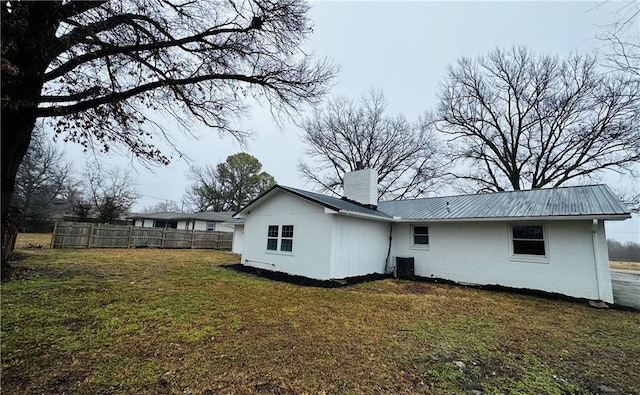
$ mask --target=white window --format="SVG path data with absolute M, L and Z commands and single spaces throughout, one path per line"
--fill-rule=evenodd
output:
M 428 249 L 429 245 L 429 227 L 425 225 L 412 225 L 412 247 L 418 249 Z
M 294 225 L 269 225 L 267 233 L 267 251 L 278 251 L 289 253 L 293 251 L 293 247 Z
M 215 222 L 209 221 L 208 221 L 206 226 L 206 230 L 209 231 L 214 231 L 215 229 Z
M 513 255 L 523 255 L 543 257 L 547 256 L 544 233 L 544 227 L 541 225 L 518 225 L 511 225 L 511 238 Z
M 278 247 L 278 243 L 279 227 L 276 225 L 271 225 L 268 227 L 267 250 L 273 251 L 277 251 Z

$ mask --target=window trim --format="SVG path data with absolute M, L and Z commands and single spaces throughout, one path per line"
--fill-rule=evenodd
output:
M 421 250 L 430 250 L 431 241 L 430 236 L 430 229 L 431 227 L 427 224 L 411 224 L 410 229 L 410 249 Z M 415 227 L 427 227 L 427 232 L 426 234 L 428 241 L 426 244 L 415 243 Z M 418 234 L 422 236 L 425 236 L 425 234 Z
M 507 225 L 507 237 L 509 248 L 510 261 L 538 262 L 536 263 L 549 263 L 550 259 L 547 227 L 546 223 L 526 222 L 522 223 L 514 222 Z M 513 226 L 534 226 L 541 227 L 544 246 L 545 255 L 515 253 L 514 248 Z M 535 241 L 539 239 L 531 239 Z
M 266 248 L 268 247 L 265 244 L 265 253 L 271 254 L 293 256 L 295 251 L 295 245 L 294 241 L 295 235 L 295 229 L 297 225 L 294 223 L 287 223 L 283 224 L 267 224 L 267 244 L 269 240 L 276 240 L 276 249 L 274 250 Z M 292 226 L 292 237 L 283 237 L 283 230 L 284 226 Z M 291 251 L 282 250 L 282 240 L 291 240 Z M 270 236 L 269 231 L 270 227 L 277 227 L 277 236 Z

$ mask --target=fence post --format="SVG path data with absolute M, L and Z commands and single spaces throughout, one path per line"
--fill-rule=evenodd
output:
M 95 224 L 92 223 L 90 227 L 90 232 L 88 240 L 88 244 L 87 248 L 91 248 L 93 243 L 94 233 L 94 228 Z
M 130 226 L 129 231 L 128 244 L 128 248 L 132 248 L 132 241 L 134 226 Z
M 57 220 L 54 224 L 53 234 L 52 235 L 50 248 L 53 249 L 55 246 L 55 241 L 57 229 L 58 224 Z
M 195 248 L 194 247 L 195 233 L 195 229 L 192 229 L 191 234 L 191 249 Z
M 164 248 L 166 235 L 167 228 L 166 225 L 163 229 L 163 232 L 161 242 L 161 248 Z

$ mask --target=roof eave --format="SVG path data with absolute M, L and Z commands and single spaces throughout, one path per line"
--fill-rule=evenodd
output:
M 341 209 L 336 213 L 338 214 L 352 217 L 356 217 L 366 219 L 376 220 L 386 222 L 396 222 L 395 218 L 390 217 L 386 217 L 369 214 L 350 211 Z
M 517 221 L 543 221 L 558 220 L 562 221 L 567 220 L 591 220 L 595 219 L 602 220 L 625 220 L 632 217 L 629 212 L 624 214 L 610 214 L 588 215 L 576 215 L 554 216 L 541 216 L 519 217 L 499 217 L 477 218 L 405 218 L 395 219 L 395 222 L 405 223 L 422 222 L 494 222 Z

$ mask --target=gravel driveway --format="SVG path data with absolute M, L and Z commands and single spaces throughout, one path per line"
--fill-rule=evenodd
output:
M 634 308 L 640 310 L 640 271 L 623 270 L 611 269 L 611 275 L 613 291 L 614 303 L 620 305 Z

